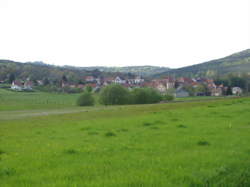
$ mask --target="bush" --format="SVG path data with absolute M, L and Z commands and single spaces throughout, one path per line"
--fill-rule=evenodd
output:
M 84 90 L 88 92 L 92 92 L 92 90 L 93 90 L 91 86 L 87 85 L 89 86 L 86 86 Z
M 120 85 L 116 84 L 112 84 L 112 85 L 107 86 L 101 90 L 99 100 L 101 104 L 108 105 L 116 105 L 129 104 L 130 93 L 127 89 Z
M 94 99 L 91 93 L 89 92 L 84 92 L 77 100 L 77 105 L 80 106 L 93 106 L 94 104 Z
M 174 100 L 174 96 L 172 95 L 164 95 L 163 99 L 165 100 L 163 101 L 173 101 Z
M 70 149 L 63 151 L 67 154 L 76 154 L 77 152 L 77 151 L 73 149 Z
M 157 91 L 151 88 L 135 88 L 131 93 L 131 99 L 133 104 L 148 104 L 160 102 L 162 99 L 162 98 L 161 94 Z
M 209 142 L 205 141 L 199 141 L 197 144 L 201 146 L 206 146 L 210 145 Z
M 114 136 L 116 136 L 116 134 L 112 132 L 109 132 L 105 133 L 105 136 L 109 137 Z

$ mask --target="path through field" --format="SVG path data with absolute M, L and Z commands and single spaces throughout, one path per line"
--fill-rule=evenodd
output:
M 87 107 L 85 108 L 74 108 L 60 109 L 56 109 L 38 110 L 28 110 L 10 111 L 6 111 L 0 112 L 0 118 L 1 120 L 5 120 L 18 119 L 28 117 L 42 116 L 51 115 L 63 114 L 74 113 L 84 112 L 100 110 L 106 109 L 108 108 L 102 107 L 93 107 L 91 108 Z M 109 110 L 113 108 L 111 107 L 110 107 Z

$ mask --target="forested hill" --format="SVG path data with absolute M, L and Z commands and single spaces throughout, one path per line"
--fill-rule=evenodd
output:
M 47 78 L 52 81 L 57 81 L 61 80 L 63 75 L 67 77 L 70 82 L 77 82 L 82 81 L 84 76 L 86 76 L 90 75 L 98 77 L 103 76 L 103 77 L 107 76 L 111 76 L 122 75 L 121 73 L 116 73 L 102 72 L 96 69 L 91 70 L 87 70 L 79 68 L 64 67 L 45 64 L 41 62 L 34 62 L 24 63 L 16 62 L 8 60 L 0 60 L 0 80 L 7 80 L 10 75 L 14 75 L 15 78 L 18 79 L 24 80 L 28 78 L 32 80 L 42 80 L 46 78 Z M 128 75 L 124 75 L 122 76 L 126 76 Z
M 155 75 L 155 77 L 159 77 L 167 75 L 183 76 L 192 77 L 198 77 L 196 76 L 205 77 L 213 77 L 219 75 L 225 75 L 231 73 L 237 74 L 250 73 L 250 49 L 249 49 L 242 51 L 223 58 L 218 59 L 199 64 L 185 67 L 177 69 L 173 69 L 169 71 Z
M 29 78 L 32 80 L 41 80 L 45 78 L 52 80 L 60 80 L 64 74 L 67 77 L 69 81 L 77 82 L 82 80 L 84 76 L 91 75 L 98 77 L 103 76 L 103 77 L 112 76 L 132 77 L 136 75 L 140 75 L 144 77 L 160 77 L 168 75 L 182 76 L 189 77 L 215 77 L 218 75 L 225 75 L 230 73 L 241 74 L 246 73 L 250 73 L 250 48 L 241 52 L 239 52 L 223 58 L 199 64 L 181 68 L 177 69 L 170 69 L 165 67 L 149 66 L 138 66 L 116 67 L 106 67 L 102 66 L 92 67 L 83 67 L 61 66 L 57 66 L 45 64 L 41 62 L 37 62 L 21 63 L 8 60 L 0 60 L 0 80 L 7 80 L 11 74 L 15 76 L 15 78 L 23 80 Z
M 0 60 L 0 80 L 7 80 L 10 74 L 14 74 L 15 78 L 23 80 L 29 78 L 32 80 L 42 80 L 45 78 L 52 80 L 60 80 L 64 74 L 70 81 L 75 82 L 83 79 L 84 76 L 91 75 L 96 77 L 100 77 L 100 76 L 104 77 L 111 76 L 113 77 L 118 75 L 123 77 L 132 78 L 136 76 L 136 75 L 140 75 L 144 77 L 150 77 L 155 74 L 159 74 L 170 69 L 165 67 L 149 66 L 138 66 L 116 67 L 106 67 L 102 66 L 90 67 L 85 67 L 63 66 L 59 66 L 49 65 L 42 62 L 32 62 L 22 63 L 9 60 Z
M 97 66 L 93 67 L 76 67 L 79 69 L 87 70 L 91 71 L 97 69 L 102 72 L 114 72 L 127 73 L 131 73 L 135 75 L 146 76 L 152 76 L 156 74 L 159 74 L 165 72 L 169 70 L 170 69 L 166 67 L 152 66 L 133 66 L 115 67 L 110 67 L 100 66 Z M 68 67 L 67 65 L 66 67 Z

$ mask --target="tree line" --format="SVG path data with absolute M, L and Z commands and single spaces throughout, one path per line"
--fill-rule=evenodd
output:
M 149 104 L 158 103 L 161 101 L 169 101 L 174 99 L 174 97 L 170 95 L 162 95 L 156 90 L 152 88 L 136 88 L 130 91 L 130 90 L 118 84 L 112 84 L 103 88 L 98 95 L 98 102 L 103 105 L 115 105 L 136 104 Z M 86 89 L 83 93 L 77 100 L 77 105 L 80 106 L 92 106 L 95 104 L 95 100 L 90 89 Z

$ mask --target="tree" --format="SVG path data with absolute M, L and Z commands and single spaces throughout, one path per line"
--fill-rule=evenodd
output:
M 176 93 L 176 89 L 174 88 L 169 88 L 171 89 L 167 89 L 166 94 L 167 95 L 174 95 Z
M 160 102 L 162 99 L 162 97 L 160 93 L 154 89 L 150 88 L 135 88 L 131 93 L 131 102 L 134 104 L 147 104 Z
M 195 94 L 195 90 L 193 86 L 185 86 L 184 89 L 188 92 L 190 96 L 194 96 Z
M 173 95 L 169 95 L 167 94 L 165 95 L 164 95 L 163 99 L 166 101 L 173 101 L 174 100 L 174 96 Z
M 129 102 L 130 95 L 129 90 L 118 84 L 113 84 L 108 86 L 107 86 L 101 90 L 100 96 L 99 100 L 101 104 L 108 105 L 117 105 L 128 104 Z
M 131 93 L 131 97 L 133 105 L 134 104 L 146 104 L 148 101 L 148 95 L 146 89 L 141 88 L 138 88 L 134 89 Z
M 62 77 L 62 81 L 65 82 L 69 81 L 68 80 L 66 76 L 64 74 Z
M 230 80 L 230 84 L 231 82 L 230 86 L 235 87 L 245 88 L 244 87 L 246 83 L 246 80 L 244 78 L 233 76 L 235 77 L 231 77 Z
M 44 86 L 51 84 L 50 83 L 48 79 L 49 78 L 44 78 L 43 82 Z
M 92 92 L 92 87 L 88 85 L 89 86 L 86 86 L 84 90 L 87 92 Z
M 90 92 L 84 92 L 77 100 L 77 105 L 80 106 L 93 106 L 94 104 L 94 98 Z
M 195 94 L 196 95 L 207 95 L 208 91 L 208 89 L 206 85 L 204 84 L 199 84 L 198 86 L 194 88 Z
M 227 88 L 226 95 L 232 95 L 232 88 L 230 86 Z
M 12 72 L 9 76 L 8 81 L 10 84 L 15 80 L 15 76 Z

